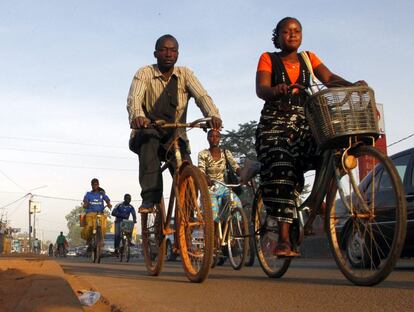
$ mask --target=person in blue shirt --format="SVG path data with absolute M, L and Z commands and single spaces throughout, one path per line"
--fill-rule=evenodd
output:
M 113 211 L 112 212 L 112 216 L 116 217 L 115 222 L 115 237 L 114 242 L 115 252 L 116 256 L 119 252 L 119 248 L 121 237 L 121 222 L 124 220 L 128 220 L 131 214 L 134 221 L 132 222 L 136 223 L 136 213 L 134 207 L 130 204 L 131 200 L 131 195 L 129 194 L 125 194 L 124 197 L 124 201 L 116 205 Z
M 95 178 L 91 180 L 92 191 L 86 193 L 83 200 L 83 206 L 86 210 L 86 226 L 83 227 L 81 234 L 82 239 L 86 240 L 87 245 L 90 245 L 90 241 L 92 237 L 92 233 L 94 225 L 98 214 L 104 211 L 105 207 L 104 202 L 105 202 L 110 210 L 112 207 L 109 197 L 105 193 L 103 189 L 99 187 L 99 180 Z M 102 238 L 105 237 L 106 229 L 106 216 L 101 218 L 102 226 L 101 228 L 102 232 Z

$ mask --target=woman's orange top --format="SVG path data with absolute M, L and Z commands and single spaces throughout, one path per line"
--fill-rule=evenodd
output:
M 295 84 L 300 74 L 300 65 L 299 60 L 295 63 L 291 63 L 286 61 L 282 61 L 291 82 Z M 261 55 L 258 65 L 257 71 L 263 71 L 272 73 L 272 62 L 269 54 L 266 52 Z M 322 61 L 312 52 L 307 52 L 313 69 L 322 64 Z

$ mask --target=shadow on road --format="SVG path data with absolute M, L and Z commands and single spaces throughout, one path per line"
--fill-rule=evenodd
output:
M 208 279 L 215 282 L 226 281 L 253 281 L 256 283 L 266 283 L 312 284 L 316 285 L 343 286 L 357 287 L 343 277 L 336 265 L 333 261 L 325 261 L 299 260 L 292 263 L 291 267 L 283 277 L 278 279 L 271 279 L 266 276 L 258 266 L 251 268 L 247 267 L 239 271 L 234 271 L 228 266 L 218 267 L 211 270 Z M 60 263 L 65 272 L 74 275 L 93 275 L 136 280 L 142 280 L 159 283 L 159 282 L 188 283 L 184 273 L 180 262 L 165 262 L 163 270 L 159 276 L 155 277 L 148 275 L 143 261 L 131 263 L 120 263 L 113 260 L 106 260 L 108 261 L 100 264 L 85 263 L 81 263 L 73 261 L 69 262 L 65 261 Z M 397 280 L 392 274 L 389 278 L 376 287 L 387 288 L 414 289 L 414 281 L 402 280 Z M 402 272 L 412 270 L 411 262 L 407 262 L 396 269 L 396 274 L 401 274 Z M 316 277 L 314 272 L 321 272 Z

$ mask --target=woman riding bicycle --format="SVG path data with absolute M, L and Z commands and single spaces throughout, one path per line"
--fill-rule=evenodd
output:
M 293 220 L 293 213 L 297 195 L 296 190 L 300 191 L 304 184 L 304 172 L 315 168 L 317 147 L 306 120 L 304 110 L 304 105 L 308 96 L 296 89 L 290 90 L 289 86 L 293 84 L 299 84 L 307 88 L 311 86 L 311 73 L 306 64 L 306 58 L 310 59 L 310 64 L 316 77 L 326 86 L 349 86 L 353 84 L 331 72 L 314 53 L 308 51 L 304 57 L 298 51 L 302 41 L 302 26 L 296 18 L 286 17 L 279 21 L 273 32 L 272 40 L 275 47 L 282 51 L 270 53 L 266 52 L 261 55 L 257 68 L 256 79 L 256 95 L 265 101 L 256 133 L 256 148 L 258 159 L 262 165 L 260 174 L 263 199 L 267 213 L 267 226 L 271 227 L 277 225 L 280 229 L 278 242 L 273 253 L 278 256 L 298 256 L 298 253 L 292 250 L 289 238 L 289 228 Z M 361 80 L 358 84 L 366 84 Z
M 211 129 L 208 133 L 207 138 L 210 147 L 198 153 L 198 166 L 202 172 L 206 175 L 208 182 L 212 205 L 213 218 L 216 222 L 220 222 L 220 211 L 224 204 L 229 198 L 230 192 L 234 192 L 230 188 L 226 187 L 221 184 L 212 182 L 215 180 L 223 182 L 226 170 L 227 162 L 239 176 L 240 168 L 229 150 L 224 150 L 219 147 L 221 136 L 219 130 Z M 241 200 L 233 193 L 233 199 L 234 203 L 237 207 L 242 208 Z

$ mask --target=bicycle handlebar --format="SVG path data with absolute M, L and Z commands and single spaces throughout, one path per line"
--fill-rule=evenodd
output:
M 242 186 L 242 183 L 234 184 L 227 184 L 223 182 L 218 180 L 212 179 L 211 181 L 222 185 L 226 187 L 233 188 L 239 187 Z
M 171 128 L 211 128 L 211 126 L 207 124 L 209 123 L 207 122 L 211 121 L 211 117 L 207 117 L 205 118 L 201 118 L 189 123 L 168 122 L 164 120 L 157 120 L 149 124 L 149 128 L 150 127 Z

